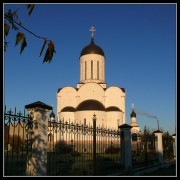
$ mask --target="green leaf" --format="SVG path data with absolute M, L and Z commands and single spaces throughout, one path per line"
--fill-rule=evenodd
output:
M 45 39 L 42 47 L 40 52 L 40 56 L 39 57 L 41 56 L 45 46 L 47 42 L 47 40 Z
M 21 48 L 20 55 L 22 53 L 24 49 L 27 45 L 26 38 L 25 37 L 22 39 Z
M 27 45 L 25 34 L 21 32 L 18 32 L 16 36 L 16 41 L 15 45 L 19 44 L 20 40 L 21 42 L 21 46 L 20 55 L 22 53 L 24 49 Z
M 9 25 L 5 23 L 4 26 L 4 32 L 5 36 L 7 36 L 9 32 L 10 27 L 9 26 Z
M 15 47 L 21 40 L 22 42 L 25 36 L 24 33 L 20 32 L 18 32 L 16 36 L 16 40 Z
M 53 55 L 54 51 L 55 52 L 54 48 L 55 50 L 54 43 L 50 40 L 48 44 L 48 47 L 44 58 L 43 63 L 45 62 L 49 62 L 50 63 L 52 59 Z
M 35 5 L 33 4 L 28 4 L 27 7 L 29 10 L 28 16 L 29 15 L 30 16 L 33 10 Z

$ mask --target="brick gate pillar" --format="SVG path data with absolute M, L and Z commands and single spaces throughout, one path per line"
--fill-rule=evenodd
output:
M 47 145 L 48 137 L 47 133 L 48 125 L 48 113 L 51 109 L 52 111 L 52 107 L 46 104 L 39 101 L 38 101 L 31 104 L 25 105 L 25 107 L 27 110 L 30 116 L 32 123 L 31 136 L 32 134 L 32 150 L 28 152 L 27 164 L 26 169 L 26 175 L 29 176 L 44 176 L 46 175 L 47 163 Z

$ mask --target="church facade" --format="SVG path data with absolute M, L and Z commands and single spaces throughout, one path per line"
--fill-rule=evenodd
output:
M 99 46 L 95 44 L 94 39 L 94 27 L 91 27 L 90 31 L 92 32 L 90 44 L 83 48 L 80 54 L 80 80 L 76 87 L 69 86 L 58 89 L 57 94 L 57 110 L 58 120 L 69 120 L 75 123 L 81 123 L 92 124 L 92 120 L 94 113 L 97 119 L 96 124 L 100 126 L 114 129 L 118 129 L 118 126 L 124 124 L 126 121 L 125 112 L 125 95 L 126 97 L 125 89 L 120 87 L 114 86 L 108 87 L 105 80 L 105 55 L 103 49 Z

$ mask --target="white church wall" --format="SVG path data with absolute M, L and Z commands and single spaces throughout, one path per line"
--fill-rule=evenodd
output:
M 89 55 L 85 55 L 81 56 L 80 61 L 80 81 L 83 82 L 101 82 L 103 81 L 104 83 L 104 57 L 100 55 L 96 54 L 87 54 Z M 91 71 L 91 61 L 93 61 L 93 71 Z M 97 69 L 97 62 L 99 62 L 99 72 Z M 91 72 L 93 72 L 93 77 L 92 79 Z M 85 61 L 86 63 L 86 69 L 85 66 Z M 96 74 L 99 73 L 99 75 Z M 86 70 L 86 74 L 85 72 Z
M 103 104 L 104 104 L 103 99 L 104 95 L 104 91 L 102 87 L 99 85 L 95 83 L 87 83 L 80 87 L 79 91 L 78 89 L 79 102 L 77 103 L 81 103 L 83 101 L 90 99 L 96 100 L 102 103 Z
M 105 113 L 104 111 L 92 110 L 86 110 L 84 111 L 77 111 L 75 112 L 75 116 L 76 122 L 80 123 L 84 123 L 84 119 L 86 119 L 86 124 L 89 125 L 89 124 L 92 125 L 93 123 L 93 119 L 92 121 L 94 113 L 95 113 L 96 117 L 96 126 L 100 126 L 99 125 L 101 126 L 104 121 Z
M 118 126 L 121 125 L 122 125 L 123 119 L 122 112 L 116 111 L 109 111 L 111 112 L 106 112 L 106 119 L 107 127 L 110 128 L 114 129 L 118 129 Z
M 106 98 L 105 102 L 105 106 L 106 108 L 110 106 L 115 106 L 117 107 L 124 112 L 125 109 L 124 108 L 122 105 L 122 97 L 121 99 L 122 94 L 124 94 L 120 88 L 113 86 L 111 88 L 110 86 L 107 90 L 106 88 L 105 94 Z
M 70 119 L 70 122 L 73 122 L 75 118 L 75 115 L 74 114 L 76 113 L 72 112 L 60 112 L 59 115 L 59 119 L 57 119 L 62 121 L 64 118 L 64 121 L 68 121 L 68 123 Z
M 65 107 L 70 106 L 75 108 L 77 104 L 76 100 L 77 94 L 77 92 L 75 88 L 68 86 L 69 87 L 65 87 L 60 90 L 61 91 L 57 93 L 57 97 L 58 111 L 59 112 Z
M 121 100 L 122 103 L 121 103 L 123 114 L 123 124 L 127 123 L 126 122 L 126 114 L 125 101 L 125 93 L 122 93 Z
M 131 120 L 131 126 L 137 126 L 136 117 L 132 117 Z
M 140 126 L 135 126 L 131 128 L 131 132 L 134 133 L 139 134 L 140 132 Z

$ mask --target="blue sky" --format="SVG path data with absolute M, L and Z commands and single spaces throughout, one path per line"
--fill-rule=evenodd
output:
M 174 133 L 176 121 L 176 16 L 176 4 L 36 4 L 31 16 L 27 16 L 28 12 L 25 4 L 4 4 L 4 10 L 12 9 L 13 10 L 19 9 L 18 14 L 23 26 L 40 36 L 46 37 L 54 42 L 56 52 L 51 63 L 42 63 L 45 51 L 40 58 L 39 56 L 43 41 L 31 35 L 22 29 L 19 30 L 26 34 L 27 46 L 20 56 L 20 46 L 15 46 L 16 33 L 11 30 L 6 40 L 10 42 L 4 55 L 4 103 L 8 109 L 16 107 L 18 111 L 23 111 L 25 105 L 32 103 L 36 101 L 41 101 L 54 107 L 54 112 L 56 112 L 57 101 L 56 96 L 57 90 L 62 87 L 69 86 L 75 87 L 80 80 L 79 58 L 82 49 L 90 43 L 90 34 L 89 30 L 92 25 L 96 28 L 95 37 L 95 43 L 101 47 L 104 51 L 106 60 L 105 65 L 105 80 L 108 86 L 116 86 L 125 88 L 126 92 L 126 123 L 130 123 L 131 104 L 135 103 L 135 112 L 137 112 L 137 122 L 143 130 L 145 125 L 151 129 L 157 129 L 157 118 L 149 118 L 155 116 L 159 119 L 159 125 L 164 131 L 168 131 L 172 134 Z M 145 112 L 150 116 L 144 115 L 139 112 Z

